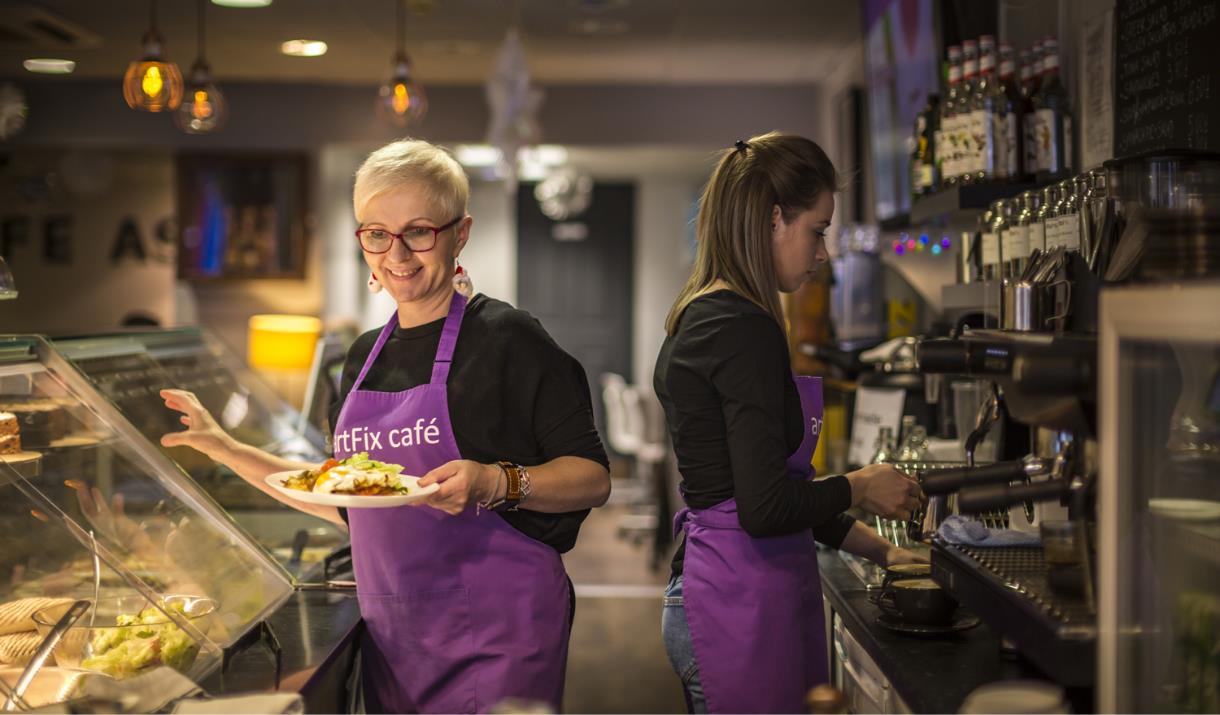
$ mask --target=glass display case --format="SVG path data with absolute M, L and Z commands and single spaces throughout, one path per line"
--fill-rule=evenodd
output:
M 82 371 L 120 410 L 145 438 L 157 445 L 162 434 L 182 430 L 178 413 L 166 408 L 158 392 L 166 387 L 192 391 L 234 438 L 285 458 L 318 463 L 330 456 L 323 436 L 249 370 L 212 335 L 195 327 L 56 339 L 55 348 Z M 347 542 L 347 534 L 332 524 L 283 505 L 250 485 L 226 467 L 187 447 L 178 447 L 165 450 L 182 468 L 295 576 Z
M 1109 289 L 1102 295 L 1101 358 L 1101 464 L 1099 498 L 1099 677 L 1098 706 L 1100 712 L 1220 712 L 1220 514 L 1220 282 Z
M 5 548 L 0 553 L 0 664 L 0 678 L 10 684 L 11 669 L 23 667 L 41 638 L 76 599 L 88 600 L 90 606 L 52 653 L 55 668 L 83 668 L 123 679 L 160 665 L 172 666 L 197 680 L 220 664 L 222 651 L 251 631 L 294 592 L 289 574 L 160 449 L 144 437 L 114 405 L 48 343 L 39 337 L 0 336 L 0 530 Z

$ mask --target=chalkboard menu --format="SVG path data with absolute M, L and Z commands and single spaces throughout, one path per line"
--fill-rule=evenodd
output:
M 1171 148 L 1220 150 L 1220 46 L 1220 0 L 1117 0 L 1115 12 L 1115 152 L 1118 157 Z

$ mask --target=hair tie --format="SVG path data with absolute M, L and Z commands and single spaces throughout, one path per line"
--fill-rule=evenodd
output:
M 746 141 L 738 139 L 735 143 L 736 150 L 741 151 L 749 148 L 749 144 Z

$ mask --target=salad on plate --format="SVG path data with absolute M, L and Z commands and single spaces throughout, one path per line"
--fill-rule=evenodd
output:
M 329 459 L 317 469 L 305 470 L 284 479 L 281 486 L 293 490 L 325 494 L 360 496 L 401 496 L 411 493 L 411 484 L 401 476 L 403 466 L 370 459 L 367 452 L 362 452 L 342 460 Z

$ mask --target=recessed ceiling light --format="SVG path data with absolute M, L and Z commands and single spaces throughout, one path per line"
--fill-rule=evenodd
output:
M 327 44 L 322 41 L 303 39 L 296 39 L 283 42 L 281 46 L 281 52 L 287 55 L 294 56 L 309 57 L 320 56 L 326 53 L 328 48 Z
M 27 70 L 34 73 L 51 74 L 69 74 L 73 72 L 76 64 L 74 61 L 62 59 L 44 58 L 36 58 L 34 59 L 28 59 L 23 61 L 23 67 Z
M 271 5 L 274 0 L 211 0 L 213 4 L 224 7 L 239 8 L 256 8 L 265 7 Z

